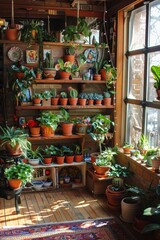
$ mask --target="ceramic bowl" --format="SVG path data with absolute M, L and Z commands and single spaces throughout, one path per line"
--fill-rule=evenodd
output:
M 48 187 L 51 186 L 52 182 L 53 181 L 43 181 L 43 185 L 44 187 Z
M 43 184 L 43 181 L 39 180 L 36 180 L 32 181 L 33 188 L 36 190 L 40 190 L 43 186 L 44 182 Z
M 36 159 L 28 159 L 28 162 L 29 164 L 35 166 L 33 165 L 38 165 L 40 161 L 38 158 Z

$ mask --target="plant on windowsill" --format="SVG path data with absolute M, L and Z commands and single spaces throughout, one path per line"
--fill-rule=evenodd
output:
M 18 162 L 19 163 L 15 164 L 8 168 L 6 168 L 4 174 L 8 181 L 10 186 L 13 188 L 19 188 L 21 186 L 25 186 L 27 182 L 28 183 L 31 182 L 31 181 L 33 177 L 33 173 L 34 169 L 29 164 Z M 14 184 L 15 182 L 19 184 L 15 186 Z
M 130 143 L 125 142 L 123 146 L 123 150 L 125 154 L 130 154 L 130 150 L 133 150 L 134 148 L 133 144 L 128 144 Z
M 28 135 L 23 129 L 12 127 L 7 126 L 5 127 L 0 126 L 0 131 L 1 129 L 2 133 L 0 136 L 1 143 L 1 147 L 3 147 L 7 152 L 10 156 L 19 155 L 20 155 L 28 150 L 31 144 L 27 139 Z
M 141 154 L 145 154 L 149 148 L 149 142 L 147 136 L 143 134 L 142 133 L 138 141 L 137 146 L 140 151 Z
M 155 90 L 156 88 L 157 96 L 157 100 L 160 100 L 160 65 L 155 66 L 154 64 L 152 67 L 151 65 L 151 71 L 153 75 L 154 81 L 155 79 L 154 85 Z

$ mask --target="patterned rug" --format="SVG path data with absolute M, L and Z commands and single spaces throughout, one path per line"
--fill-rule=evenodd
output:
M 136 240 L 127 230 L 125 230 L 122 226 L 120 221 L 116 218 L 107 218 L 103 219 L 91 219 L 79 221 L 66 222 L 60 223 L 53 223 L 38 225 L 33 225 L 25 227 L 8 228 L 4 229 L 0 229 L 0 240 L 13 240 L 13 239 L 17 240 L 21 239 L 32 240 L 61 240 L 103 240 Z

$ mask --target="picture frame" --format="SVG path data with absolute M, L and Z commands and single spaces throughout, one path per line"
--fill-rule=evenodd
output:
M 29 63 L 37 63 L 38 61 L 38 51 L 36 50 L 26 50 L 26 62 Z

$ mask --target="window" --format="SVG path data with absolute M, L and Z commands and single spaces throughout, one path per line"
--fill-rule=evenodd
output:
M 156 0 L 136 8 L 130 12 L 128 12 L 128 18 L 127 23 L 128 29 L 127 33 L 128 45 L 126 50 L 127 66 L 127 87 L 125 103 L 126 103 L 126 132 L 125 141 L 132 143 L 136 146 L 139 138 L 142 133 L 146 134 L 149 140 L 150 146 L 160 146 L 160 101 L 157 100 L 157 95 L 156 90 L 154 87 L 154 81 L 153 76 L 150 69 L 152 65 L 160 65 L 160 33 L 159 29 L 160 23 L 160 1 Z

